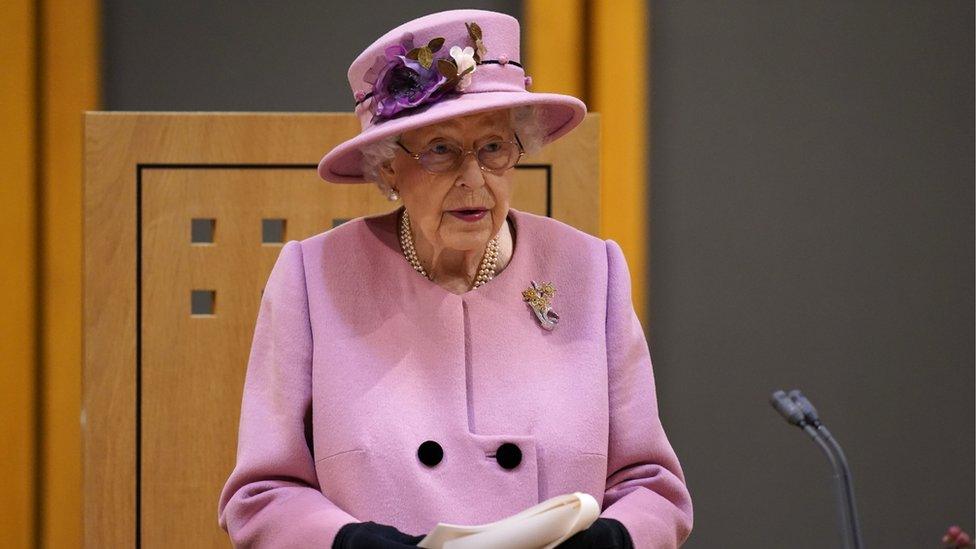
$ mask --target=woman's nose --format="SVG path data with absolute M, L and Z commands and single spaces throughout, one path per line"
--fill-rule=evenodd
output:
M 466 185 L 471 188 L 477 188 L 485 184 L 485 175 L 479 164 L 477 156 L 473 151 L 467 151 L 462 158 L 460 170 L 457 181 L 460 184 Z

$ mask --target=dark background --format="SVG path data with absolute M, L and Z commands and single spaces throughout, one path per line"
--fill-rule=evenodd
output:
M 654 2 L 654 70 L 650 338 L 665 401 L 664 419 L 687 472 L 696 508 L 692 547 L 832 547 L 836 544 L 831 474 L 826 459 L 803 433 L 780 420 L 765 400 L 773 389 L 799 387 L 814 401 L 851 462 L 867 547 L 935 548 L 948 525 L 958 522 L 972 534 L 974 512 L 974 110 L 973 3 L 960 1 L 741 1 L 732 2 Z
M 938 547 L 941 534 L 954 522 L 972 532 L 974 524 L 974 207 L 974 7 L 972 1 L 709 1 L 651 2 L 652 26 L 647 70 L 652 70 L 650 204 L 650 321 L 645 325 L 654 362 L 663 421 L 684 468 L 695 503 L 695 526 L 687 547 L 774 547 L 817 548 L 838 546 L 830 471 L 824 458 L 804 434 L 785 424 L 766 403 L 772 389 L 800 387 L 811 397 L 850 459 L 867 547 Z M 410 18 L 445 9 L 477 7 L 521 15 L 521 1 L 311 2 L 166 2 L 105 0 L 104 5 L 104 92 L 108 110 L 351 111 L 346 71 L 353 58 L 380 34 Z

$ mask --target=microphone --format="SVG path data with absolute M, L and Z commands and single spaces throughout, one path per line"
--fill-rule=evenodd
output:
M 815 408 L 809 400 L 797 388 L 788 393 L 789 398 L 796 404 L 803 413 L 806 420 L 815 427 L 830 446 L 841 468 L 841 477 L 847 509 L 846 517 L 848 534 L 855 548 L 859 548 L 863 545 L 854 496 L 852 477 L 846 457 L 840 445 L 821 421 Z
M 785 392 L 781 390 L 777 390 L 770 396 L 770 402 L 774 407 L 786 421 L 794 425 L 802 428 L 806 425 L 805 414 L 795 402 L 787 396 Z
M 799 390 L 792 390 L 788 396 L 783 390 L 777 390 L 770 396 L 770 403 L 787 422 L 800 428 L 817 444 L 827 457 L 834 472 L 835 488 L 838 516 L 843 544 L 846 549 L 862 549 L 863 545 L 854 502 L 850 471 L 842 449 L 820 420 L 817 411 Z

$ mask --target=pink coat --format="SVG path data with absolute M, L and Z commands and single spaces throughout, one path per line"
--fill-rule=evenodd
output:
M 439 522 L 478 524 L 498 520 L 554 496 L 579 490 L 591 494 L 601 505 L 601 516 L 622 521 L 638 548 L 676 547 L 685 541 L 692 527 L 692 504 L 681 467 L 660 422 L 648 345 L 631 301 L 631 280 L 619 244 L 594 237 L 556 220 L 510 208 L 516 244 L 511 261 L 492 281 L 460 296 L 417 274 L 401 254 L 395 229 L 395 212 L 352 220 L 330 230 L 283 246 L 265 287 L 254 332 L 243 395 L 236 466 L 220 494 L 217 518 L 237 546 L 329 548 L 338 529 L 348 522 L 370 520 L 391 525 L 411 535 L 424 534 Z M 550 303 L 561 319 L 553 332 L 545 331 L 520 293 L 533 281 L 554 283 L 556 292 Z

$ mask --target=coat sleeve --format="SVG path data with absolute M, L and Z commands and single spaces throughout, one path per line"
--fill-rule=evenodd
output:
M 330 547 L 339 528 L 348 523 L 359 521 L 325 497 L 320 489 L 306 432 L 310 417 L 312 340 L 301 243 L 293 239 L 283 246 L 265 286 L 254 331 L 245 379 L 240 418 L 236 465 L 222 489 L 218 504 L 218 523 L 229 534 L 235 547 Z
M 633 307 L 630 276 L 623 252 L 614 240 L 606 240 L 608 266 L 607 315 L 606 321 L 610 419 L 608 450 L 608 474 L 601 517 L 617 519 L 626 527 L 632 538 L 636 549 L 671 548 L 680 546 L 689 536 L 693 522 L 693 506 L 680 464 L 667 438 L 658 414 L 656 391 L 648 345 L 642 327 Z

